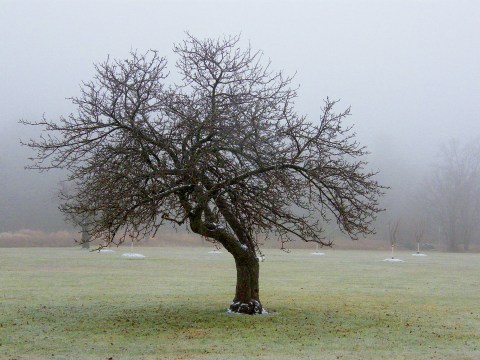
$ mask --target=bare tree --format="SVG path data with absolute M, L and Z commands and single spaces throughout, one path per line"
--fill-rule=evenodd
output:
M 430 213 L 435 221 L 436 225 L 447 241 L 448 251 L 458 251 L 462 244 L 464 251 L 468 251 L 470 243 L 479 228 L 480 206 L 480 141 L 476 140 L 463 146 L 457 141 L 453 140 L 441 148 L 440 158 L 441 162 L 434 170 L 428 181 L 427 201 Z
M 391 247 L 392 260 L 394 257 L 394 249 L 396 244 L 397 238 L 396 238 L 398 230 L 399 225 L 399 221 L 398 220 L 388 224 L 389 232 L 389 239 Z
M 107 243 L 120 243 L 130 236 L 136 239 L 156 232 L 163 223 L 187 224 L 193 232 L 220 244 L 234 256 L 237 270 L 237 287 L 230 311 L 251 314 L 263 312 L 259 294 L 259 243 L 267 236 L 277 237 L 283 243 L 296 239 L 315 242 L 323 246 L 332 244 L 322 236 L 319 216 L 326 220 L 335 220 L 342 231 L 355 239 L 360 234 L 372 234 L 372 223 L 380 209 L 377 200 L 384 190 L 374 179 L 375 173 L 366 170 L 362 158 L 367 151 L 355 141 L 355 134 L 341 122 L 350 113 L 349 109 L 337 114 L 332 111 L 336 101 L 325 100 L 318 124 L 313 124 L 294 110 L 295 89 L 291 88 L 292 78 L 271 70 L 269 62 L 264 66 L 261 53 L 239 47 L 239 37 L 200 40 L 188 34 L 187 40 L 173 47 L 178 58 L 176 65 L 181 81 L 166 87 L 166 60 L 152 50 L 142 55 L 135 52 L 126 60 L 108 60 L 95 66 L 96 74 L 92 81 L 83 83 L 80 96 L 70 99 L 79 111 L 55 121 L 22 122 L 43 127 L 48 136 L 27 143 L 38 152 L 31 167 L 37 169 L 64 168 L 69 171 L 69 181 L 74 184 L 75 196 L 63 196 L 62 212 L 74 214 L 88 212 L 96 215 L 91 234 L 93 238 L 108 239 Z
M 79 240 L 75 239 L 75 242 L 79 243 L 82 249 L 90 249 L 90 244 L 92 240 L 91 232 L 92 226 L 95 221 L 93 213 L 79 212 L 65 212 L 65 221 L 69 222 L 75 227 L 79 227 L 80 229 L 81 239 Z M 61 187 L 58 191 L 58 193 L 61 197 L 65 197 L 73 198 L 71 190 L 66 182 L 62 182 Z
M 89 249 L 91 240 L 90 230 L 92 222 L 92 218 L 85 214 L 80 214 L 77 223 L 80 226 L 81 230 L 81 237 L 80 244 L 83 249 Z
M 68 213 L 70 214 L 65 214 L 65 220 L 70 223 L 75 227 L 79 227 L 81 236 L 80 240 L 75 239 L 75 242 L 80 244 L 82 249 L 90 249 L 90 244 L 92 240 L 91 231 L 94 220 L 92 217 L 85 213 L 80 213 L 76 214 L 72 213 Z
M 414 227 L 414 237 L 415 241 L 417 244 L 417 254 L 420 254 L 420 245 L 424 237 L 425 233 L 425 229 L 426 225 L 424 221 L 416 221 Z

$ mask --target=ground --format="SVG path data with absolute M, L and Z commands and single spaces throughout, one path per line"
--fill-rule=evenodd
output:
M 178 359 L 292 359 L 479 359 L 480 353 L 480 254 L 429 253 L 428 257 L 420 258 L 399 252 L 396 257 L 403 259 L 404 263 L 383 263 L 389 252 L 324 250 L 326 256 L 313 256 L 309 250 L 294 250 L 289 254 L 276 250 L 265 250 L 266 259 L 261 264 L 261 300 L 270 314 L 258 316 L 233 315 L 225 313 L 235 291 L 235 269 L 233 259 L 228 253 L 212 254 L 209 248 L 135 248 L 146 256 L 146 260 L 131 260 L 120 257 L 131 248 L 118 249 L 113 253 L 93 253 L 73 248 L 42 248 L 0 249 L 0 359 Z

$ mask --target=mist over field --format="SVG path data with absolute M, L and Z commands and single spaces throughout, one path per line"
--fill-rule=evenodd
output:
M 477 359 L 480 355 L 479 278 L 480 230 L 480 1 L 476 0 L 114 0 L 0 0 L 0 251 L 2 303 L 0 314 L 0 358 L 260 358 Z M 31 147 L 46 151 L 55 147 L 60 155 L 87 156 L 89 163 L 72 169 L 77 185 L 65 184 L 66 170 L 35 171 L 24 167 L 49 165 L 28 160 L 36 155 Z M 53 135 L 32 124 L 39 121 L 57 130 L 63 116 L 75 140 L 45 140 Z M 262 64 L 257 67 L 249 48 L 263 52 Z M 148 231 L 164 220 L 178 226 L 164 225 L 153 237 Z M 99 97 L 91 80 L 105 81 Z M 170 73 L 163 86 L 163 55 Z M 67 202 L 59 211 L 61 190 Z M 271 64 L 267 76 L 262 71 L 264 64 Z M 353 138 L 342 132 L 351 126 Z M 368 148 L 368 155 L 354 141 Z M 324 208 L 312 203 L 323 200 Z
M 57 170 L 41 174 L 24 168 L 33 151 L 20 145 L 20 139 L 38 138 L 40 128 L 19 125 L 18 120 L 55 119 L 76 110 L 66 98 L 78 95 L 80 83 L 91 79 L 94 73 L 93 63 L 104 61 L 108 56 L 124 59 L 132 49 L 142 51 L 154 49 L 167 58 L 171 70 L 176 60 L 172 52 L 172 45 L 185 39 L 185 30 L 199 38 L 241 34 L 242 43 L 264 52 L 265 60 L 270 59 L 274 70 L 283 70 L 288 74 L 296 74 L 294 84 L 300 86 L 296 107 L 299 113 L 306 114 L 312 122 L 317 122 L 324 97 L 341 100 L 335 107 L 338 113 L 351 105 L 352 113 L 346 124 L 353 125 L 359 141 L 369 149 L 369 167 L 379 171 L 377 178 L 384 185 L 392 187 L 381 202 L 387 211 L 378 218 L 376 239 L 388 240 L 388 224 L 399 221 L 405 242 L 413 238 L 415 217 L 430 210 L 417 202 L 426 191 L 425 182 L 440 162 L 441 147 L 454 139 L 462 146 L 480 139 L 480 1 L 399 1 L 227 1 L 43 1 L 17 1 L 3 0 L 0 15 L 0 32 L 2 36 L 0 102 L 0 241 L 17 241 L 37 245 L 45 241 L 64 241 L 75 236 L 76 232 L 58 210 L 57 193 L 65 174 Z M 429 233 L 429 241 L 438 241 L 439 234 Z M 472 241 L 479 245 L 480 236 L 474 235 Z

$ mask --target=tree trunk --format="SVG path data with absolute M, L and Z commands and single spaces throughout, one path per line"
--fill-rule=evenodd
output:
M 473 223 L 466 222 L 465 227 L 463 230 L 463 250 L 466 252 L 470 251 L 469 250 L 469 246 L 471 241 L 472 235 L 471 237 L 472 231 L 472 230 L 474 227 Z
M 249 256 L 248 258 L 236 256 L 233 254 L 235 258 L 237 277 L 236 292 L 232 303 L 230 306 L 230 311 L 237 313 L 250 314 L 262 314 L 263 310 L 259 297 L 259 263 L 257 258 L 253 256 Z
M 203 236 L 208 237 L 221 243 L 226 250 L 234 257 L 237 271 L 237 282 L 235 296 L 230 307 L 230 312 L 245 314 L 261 314 L 263 309 L 259 299 L 259 262 L 256 256 L 254 249 L 249 249 L 245 244 L 247 240 L 240 241 L 234 235 L 215 225 L 206 223 L 202 220 L 200 211 L 196 212 L 190 211 L 190 227 L 192 231 Z M 238 228 L 238 234 L 243 235 L 241 228 Z
M 448 251 L 453 252 L 458 252 L 458 248 L 456 239 L 450 236 L 448 246 Z
M 81 227 L 82 236 L 81 241 L 81 245 L 82 249 L 89 249 L 90 245 L 90 235 L 88 231 L 88 228 L 86 224 L 82 224 Z
M 448 251 L 453 252 L 458 252 L 458 233 L 456 229 L 456 227 L 453 223 L 453 225 L 450 225 L 450 228 L 448 234 Z

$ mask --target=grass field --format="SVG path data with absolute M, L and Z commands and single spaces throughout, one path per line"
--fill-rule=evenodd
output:
M 405 263 L 386 263 L 387 252 L 326 250 L 326 256 L 315 256 L 306 250 L 294 250 L 289 254 L 276 250 L 265 250 L 266 261 L 261 264 L 261 300 L 270 314 L 259 316 L 243 316 L 227 314 L 226 310 L 234 293 L 235 275 L 233 259 L 226 253 L 216 255 L 208 253 L 209 248 L 136 248 L 147 256 L 147 260 L 125 260 L 120 255 L 130 249 L 118 249 L 112 254 L 93 253 L 71 248 L 26 248 L 22 249 L 0 249 L 0 359 L 288 359 L 293 358 L 316 359 L 480 359 L 480 254 L 458 254 L 432 253 L 426 258 L 412 257 L 409 252 L 397 254 Z

